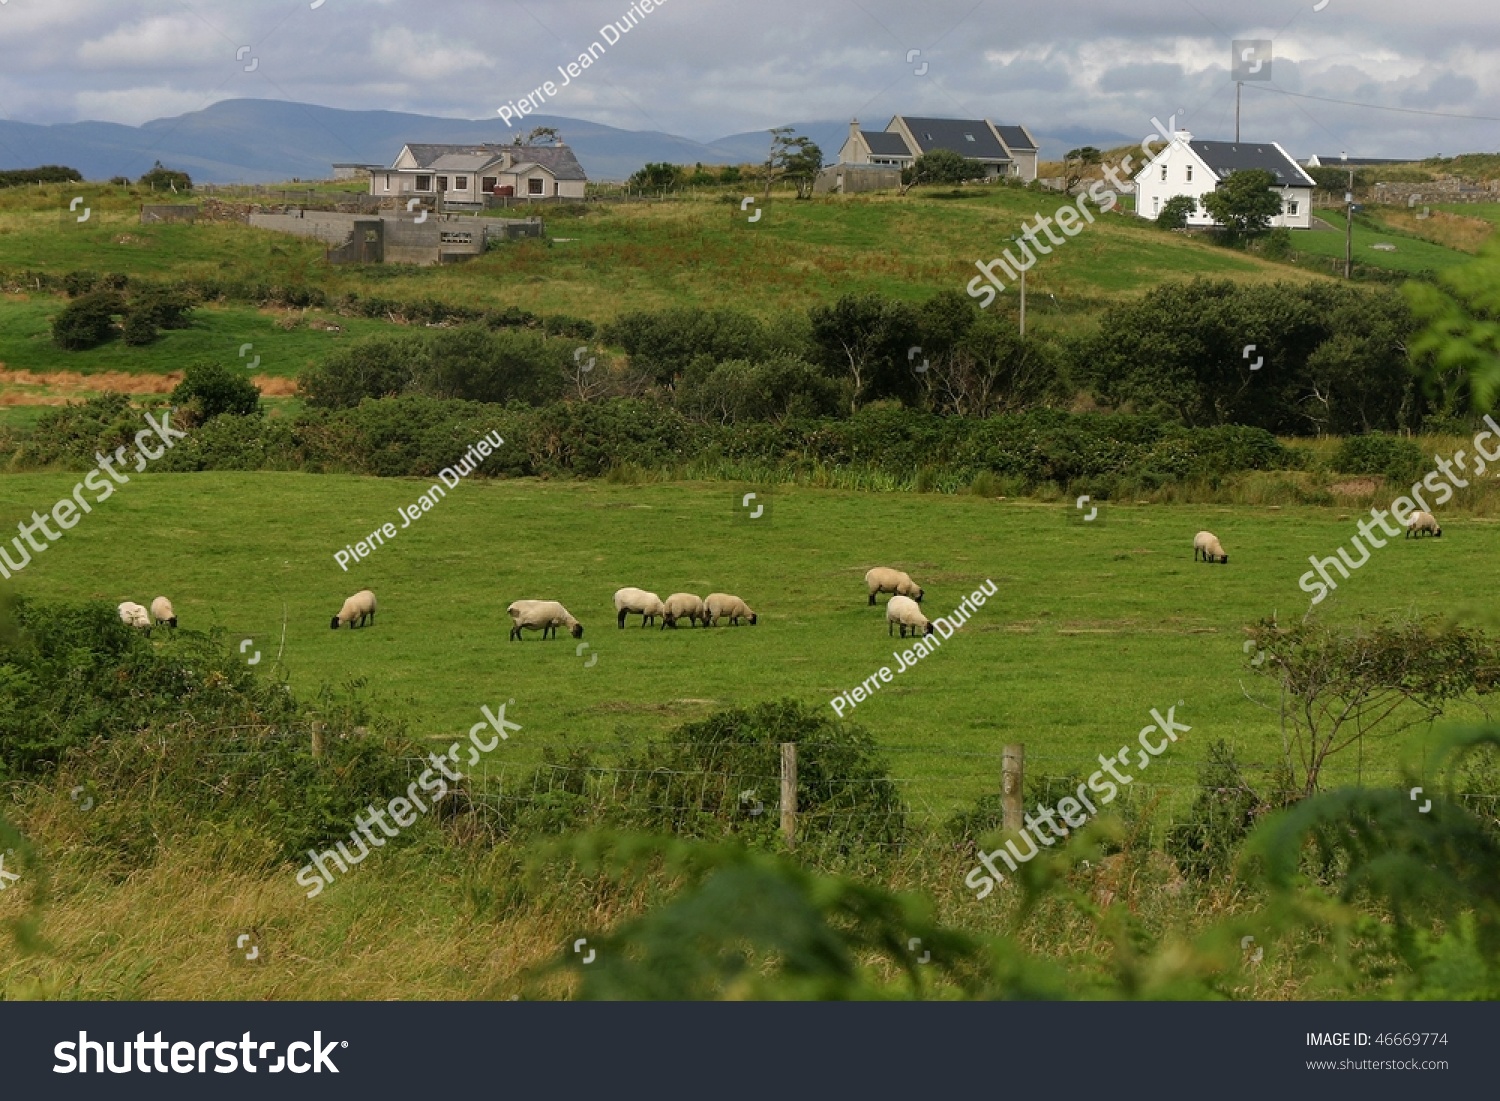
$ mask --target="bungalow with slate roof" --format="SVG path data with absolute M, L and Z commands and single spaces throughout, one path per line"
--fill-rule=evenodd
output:
M 1154 221 L 1168 200 L 1181 194 L 1193 198 L 1197 204 L 1187 220 L 1189 226 L 1211 227 L 1218 224 L 1203 208 L 1202 196 L 1217 189 L 1220 182 L 1238 170 L 1260 169 L 1270 172 L 1276 181 L 1271 187 L 1281 197 L 1281 212 L 1271 219 L 1271 227 L 1311 228 L 1311 197 L 1316 182 L 1276 143 L 1231 142 L 1195 140 L 1189 131 L 1177 130 L 1171 142 L 1160 149 L 1136 175 L 1136 214 Z
M 407 144 L 389 168 L 371 172 L 371 194 L 376 196 L 429 198 L 445 207 L 481 207 L 489 196 L 512 196 L 523 199 L 584 199 L 586 175 L 570 148 L 561 144 L 548 146 L 425 144 Z
M 869 166 L 900 169 L 909 165 L 919 156 L 937 149 L 950 150 L 985 165 L 986 178 L 1012 177 L 1027 182 L 1035 181 L 1037 173 L 1038 145 L 1025 126 L 998 126 L 986 119 L 972 120 L 926 118 L 898 115 L 880 132 L 860 130 L 857 119 L 851 121 L 849 135 L 839 152 L 839 166 Z

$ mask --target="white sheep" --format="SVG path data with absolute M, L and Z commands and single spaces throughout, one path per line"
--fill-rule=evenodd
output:
M 1194 561 L 1199 560 L 1201 554 L 1202 561 L 1227 563 L 1228 555 L 1223 549 L 1217 536 L 1207 531 L 1199 531 L 1194 539 Z
M 914 582 L 907 573 L 890 568 L 879 567 L 870 569 L 864 576 L 869 592 L 869 605 L 875 605 L 877 593 L 890 593 L 903 596 L 920 603 L 924 594 L 923 589 Z
M 1407 525 L 1406 538 L 1417 536 L 1425 532 L 1435 537 L 1441 537 L 1443 531 L 1434 516 L 1430 513 L 1418 510 L 1413 512 L 1408 518 Z
M 118 613 L 122 621 L 129 626 L 149 631 L 151 622 L 146 608 L 136 603 L 127 601 L 121 603 L 118 607 Z
M 731 626 L 738 626 L 738 619 L 745 618 L 751 626 L 757 624 L 757 615 L 742 599 L 731 594 L 712 593 L 704 599 L 705 611 L 705 626 L 715 626 L 718 619 L 727 617 Z
M 630 614 L 641 614 L 643 628 L 652 620 L 665 613 L 665 605 L 655 593 L 632 587 L 618 589 L 614 595 L 614 606 L 617 612 L 618 628 L 624 629 L 626 617 Z
M 676 628 L 678 619 L 686 617 L 696 626 L 702 621 L 706 623 L 706 614 L 703 600 L 695 595 L 687 593 L 673 593 L 665 600 L 662 628 L 671 627 Z
M 150 609 L 151 615 L 157 626 L 165 622 L 170 628 L 175 629 L 179 623 L 169 599 L 164 596 L 159 596 L 153 600 Z
M 934 628 L 930 621 L 924 616 L 915 600 L 899 594 L 892 597 L 887 606 L 888 635 L 893 633 L 895 626 L 899 623 L 901 636 L 905 638 L 910 627 L 913 635 L 929 635 L 934 633 Z
M 560 602 L 543 600 L 518 600 L 509 605 L 507 611 L 514 623 L 509 635 L 510 640 L 521 640 L 523 628 L 542 630 L 544 639 L 548 637 L 548 631 L 555 637 L 557 626 L 566 626 L 574 639 L 583 635 L 583 627 L 566 609 Z
M 337 630 L 343 623 L 348 623 L 352 629 L 366 625 L 366 620 L 372 626 L 377 608 L 375 594 L 369 590 L 362 590 L 346 600 L 338 614 L 331 618 L 331 628 Z

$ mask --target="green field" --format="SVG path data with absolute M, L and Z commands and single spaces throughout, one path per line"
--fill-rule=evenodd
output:
M 258 473 L 139 476 L 18 575 L 17 589 L 34 597 L 142 602 L 169 594 L 185 628 L 225 627 L 235 639 L 252 634 L 269 672 L 287 609 L 284 667 L 299 696 L 361 677 L 382 712 L 406 718 L 415 734 L 444 743 L 461 737 L 486 705 L 509 700 L 525 731 L 506 745 L 500 769 L 535 763 L 543 747 L 641 741 L 720 706 L 790 695 L 821 706 L 895 660 L 882 611 L 867 607 L 862 574 L 877 563 L 907 568 L 927 589 L 927 614 L 944 614 L 987 578 L 1000 589 L 966 628 L 849 714 L 876 734 L 914 807 L 936 816 L 995 789 L 1003 744 L 1025 742 L 1032 773 L 1066 777 L 1088 771 L 1170 704 L 1194 729 L 1150 778 L 1186 798 L 1208 743 L 1225 738 L 1245 762 L 1269 767 L 1280 745 L 1275 716 L 1244 693 L 1275 702 L 1242 654 L 1243 627 L 1273 612 L 1292 622 L 1309 608 L 1298 582 L 1310 554 L 1329 555 L 1354 532 L 1354 516 L 1333 510 L 1150 506 L 1112 507 L 1096 526 L 1070 522 L 1065 506 L 953 496 L 779 489 L 767 523 L 736 518 L 732 486 L 468 482 L 346 574 L 332 552 L 372 531 L 427 487 L 417 481 Z M 1443 540 L 1394 541 L 1317 610 L 1341 618 L 1362 612 L 1464 613 L 1486 588 L 1499 535 L 1493 523 L 1446 514 Z M 665 631 L 615 628 L 611 593 L 625 584 L 658 591 L 737 592 L 762 616 L 758 627 Z M 586 627 L 582 656 L 572 640 L 508 642 L 505 607 L 515 598 L 560 598 Z M 76 475 L 13 475 L 0 484 L 0 531 L 69 490 Z M 348 593 L 370 586 L 382 603 L 374 629 L 332 632 L 327 624 Z M 1216 531 L 1232 554 L 1227 567 L 1192 562 L 1191 536 L 1203 526 Z M 1384 742 L 1363 761 L 1366 782 L 1390 774 L 1402 747 Z
M 1356 263 L 1392 271 L 1412 274 L 1424 271 L 1440 272 L 1472 262 L 1473 256 L 1405 234 L 1373 229 L 1356 219 L 1352 237 L 1352 258 Z M 1345 216 L 1340 210 L 1323 208 L 1316 211 L 1316 216 L 1332 225 L 1338 232 L 1310 230 L 1297 232 L 1293 238 L 1293 248 L 1303 257 L 1322 257 L 1342 263 L 1345 252 Z M 1377 244 L 1395 245 L 1395 251 L 1385 251 L 1371 247 Z

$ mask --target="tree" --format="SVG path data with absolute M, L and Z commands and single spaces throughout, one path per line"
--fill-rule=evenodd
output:
M 935 149 L 918 157 L 913 164 L 902 170 L 900 194 L 904 195 L 919 184 L 946 184 L 957 185 L 970 180 L 985 177 L 985 168 L 981 163 L 947 149 Z
M 1441 717 L 1448 705 L 1461 701 L 1471 703 L 1495 690 L 1500 672 L 1500 646 L 1483 632 L 1432 616 L 1407 620 L 1387 620 L 1345 628 L 1304 621 L 1286 629 L 1267 619 L 1246 631 L 1257 650 L 1252 666 L 1279 686 L 1286 794 L 1300 799 L 1319 791 L 1323 771 L 1334 756 L 1377 735 L 1388 737 Z
M 172 406 L 189 406 L 192 422 L 201 424 L 218 415 L 248 416 L 260 413 L 260 392 L 242 370 L 232 369 L 216 361 L 200 361 L 186 367 L 183 380 L 170 395 Z
M 1274 189 L 1277 180 L 1270 172 L 1259 169 L 1235 171 L 1212 191 L 1202 197 L 1203 206 L 1209 215 L 1222 226 L 1231 238 L 1256 236 L 1268 230 L 1271 219 L 1282 210 L 1282 199 Z
M 779 127 L 770 129 L 771 141 L 765 168 L 765 198 L 769 200 L 776 172 L 791 138 L 796 129 L 792 127 Z
M 1168 199 L 1162 207 L 1156 220 L 1158 228 L 1169 230 L 1186 228 L 1189 216 L 1196 212 L 1198 203 L 1195 198 L 1185 195 L 1178 195 Z
M 1446 271 L 1435 284 L 1411 281 L 1403 287 L 1404 295 L 1424 328 L 1412 343 L 1411 352 L 1422 364 L 1427 380 L 1456 399 L 1465 396 L 1475 412 L 1491 411 L 1500 388 L 1500 264 L 1490 257 Z
M 1101 164 L 1102 152 L 1091 145 L 1067 151 L 1064 160 L 1064 190 L 1070 193 L 1083 180 L 1085 167 Z
M 814 181 L 822 166 L 823 153 L 819 146 L 806 137 L 794 137 L 785 142 L 777 155 L 776 168 L 782 179 L 791 181 L 795 186 L 798 199 L 809 198 Z
M 827 371 L 844 376 L 851 414 L 865 401 L 887 397 L 909 397 L 916 393 L 916 381 L 908 367 L 908 350 L 918 342 L 919 322 L 917 311 L 908 304 L 873 293 L 841 296 L 832 306 L 818 306 L 809 311 L 812 344 L 821 366 Z
M 152 169 L 143 175 L 138 182 L 139 186 L 146 187 L 156 190 L 187 191 L 192 189 L 192 183 L 189 175 L 185 172 L 168 169 L 157 159 Z
M 123 298 L 111 289 L 86 293 L 70 301 L 59 314 L 52 324 L 52 339 L 59 347 L 71 351 L 84 350 L 95 347 L 113 338 L 116 334 L 114 318 L 125 311 Z

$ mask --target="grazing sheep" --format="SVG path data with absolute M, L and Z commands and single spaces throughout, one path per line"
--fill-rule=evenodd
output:
M 892 597 L 887 606 L 888 636 L 892 633 L 896 625 L 900 625 L 901 637 L 905 638 L 910 627 L 913 636 L 934 634 L 934 628 L 930 621 L 924 616 L 915 600 L 899 594 Z
M 619 589 L 614 595 L 614 606 L 617 612 L 617 626 L 623 630 L 627 614 L 641 614 L 643 628 L 652 620 L 664 614 L 665 608 L 660 598 L 654 593 L 632 587 Z
M 1194 542 L 1194 560 L 1198 561 L 1201 554 L 1202 561 L 1227 563 L 1228 555 L 1223 549 L 1218 538 L 1209 531 L 1199 531 L 1195 537 Z
M 366 625 L 366 620 L 372 626 L 377 608 L 375 594 L 369 590 L 363 590 L 346 599 L 341 610 L 331 621 L 331 628 L 336 630 L 344 623 L 348 623 L 352 629 Z
M 1435 537 L 1441 537 L 1442 530 L 1434 516 L 1426 511 L 1414 511 L 1409 517 L 1407 523 L 1406 539 L 1425 532 Z
M 122 622 L 130 626 L 149 631 L 151 622 L 146 608 L 136 603 L 127 601 L 122 603 L 118 607 L 118 612 Z
M 547 639 L 549 630 L 554 638 L 557 626 L 566 626 L 573 638 L 581 638 L 584 628 L 566 609 L 560 602 L 540 600 L 518 600 L 509 605 L 507 611 L 514 623 L 509 636 L 510 640 L 521 640 L 523 628 L 543 630 L 543 639 Z
M 890 593 L 900 595 L 911 599 L 920 604 L 925 592 L 904 572 L 889 568 L 878 567 L 870 570 L 864 575 L 869 592 L 869 605 L 875 605 L 877 593 Z
M 705 611 L 705 625 L 714 626 L 719 618 L 727 617 L 731 626 L 738 626 L 738 619 L 745 618 L 751 626 L 757 624 L 757 615 L 742 599 L 731 594 L 712 593 L 704 599 Z
M 678 618 L 688 617 L 696 627 L 702 620 L 706 626 L 706 614 L 703 600 L 695 595 L 686 593 L 674 593 L 669 596 L 665 603 L 663 617 L 662 629 L 669 627 L 676 628 Z
M 150 607 L 151 614 L 156 624 L 166 623 L 170 628 L 175 629 L 179 623 L 169 599 L 164 596 L 160 596 L 154 599 Z

